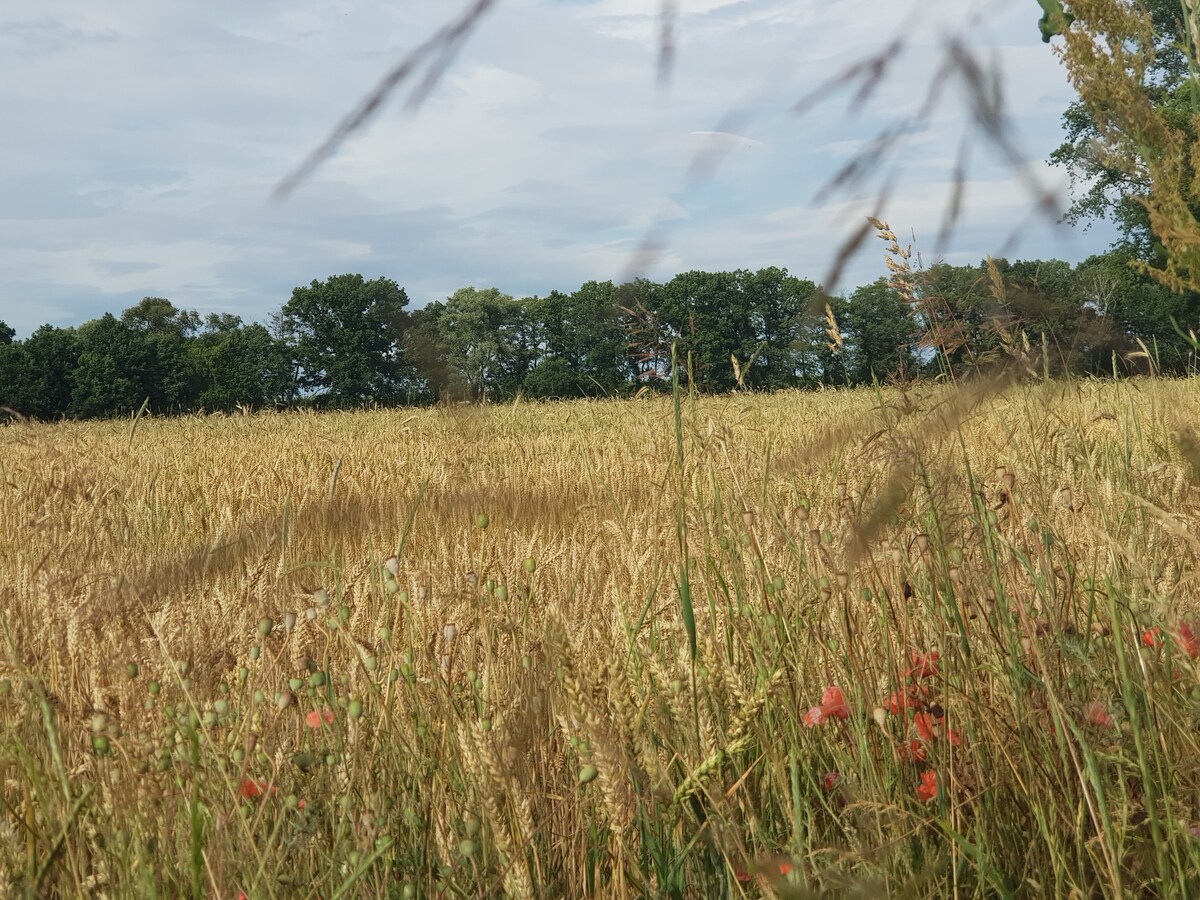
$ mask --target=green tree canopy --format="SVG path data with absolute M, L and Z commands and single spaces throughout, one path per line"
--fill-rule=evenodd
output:
M 909 348 L 915 327 L 908 307 L 886 279 L 881 278 L 873 283 L 857 288 L 840 308 L 839 324 L 846 331 L 847 345 L 846 373 L 851 382 L 867 384 L 877 381 L 883 382 L 893 376 L 909 374 L 914 362 Z
M 301 386 L 321 392 L 326 402 L 336 405 L 354 405 L 369 401 L 391 402 L 402 392 L 406 368 L 402 350 L 404 333 L 408 323 L 406 292 L 394 281 L 383 277 L 368 281 L 358 274 L 344 274 L 296 288 L 282 310 L 282 324 L 286 333 L 293 339 Z
M 197 380 L 196 402 L 201 409 L 228 411 L 240 405 L 253 408 L 262 407 L 286 398 L 290 393 L 292 366 L 288 348 L 272 336 L 266 327 L 258 323 L 244 324 L 238 316 L 212 314 L 206 319 L 204 331 L 192 341 L 189 350 L 191 361 L 190 368 Z
M 456 291 L 437 309 L 436 332 L 447 370 L 447 386 L 454 396 L 483 401 L 498 395 L 511 395 L 520 387 L 532 364 L 533 352 L 533 335 L 523 305 L 495 288 L 464 287 Z

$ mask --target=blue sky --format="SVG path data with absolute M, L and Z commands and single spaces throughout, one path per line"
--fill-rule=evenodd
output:
M 946 35 L 963 34 L 1002 75 L 1006 104 L 1027 161 L 1024 173 L 1065 196 L 1065 176 L 1043 162 L 1061 140 L 1059 117 L 1072 95 L 1060 65 L 1039 38 L 1034 0 L 918 0 L 914 3 L 836 0 L 678 0 L 676 65 L 668 89 L 655 86 L 658 0 L 500 0 L 424 108 L 410 114 L 399 97 L 282 205 L 267 202 L 272 189 L 396 60 L 458 10 L 460 0 L 305 0 L 171 4 L 150 0 L 44 0 L 0 11 L 0 115 L 9 126 L 0 147 L 0 316 L 24 336 L 40 324 L 71 325 L 151 296 L 166 296 L 181 306 L 263 320 L 300 284 L 347 271 L 397 279 L 417 306 L 466 285 L 491 286 L 522 297 L 626 274 L 646 233 L 662 233 L 666 245 L 645 273 L 661 279 L 682 270 L 780 266 L 820 282 L 842 239 L 870 212 L 883 179 L 893 184 L 884 216 L 903 237 L 915 232 L 924 257 L 971 264 L 987 253 L 1079 260 L 1106 247 L 1112 231 L 1102 226 L 1086 233 L 1030 218 L 1031 201 L 1016 173 L 976 139 L 966 186 L 963 221 L 946 248 L 933 246 L 951 185 L 959 138 L 971 128 L 962 92 L 951 86 L 933 117 L 866 183 L 822 199 L 820 186 L 882 127 L 917 108 L 941 59 Z M 859 57 L 879 49 L 902 30 L 908 43 L 868 107 L 848 116 L 845 91 L 800 118 L 791 112 L 794 102 Z M 840 286 L 850 287 L 886 274 L 874 240 L 851 261 Z M 718 167 L 703 181 L 688 176 L 693 157 L 706 148 L 720 150 Z

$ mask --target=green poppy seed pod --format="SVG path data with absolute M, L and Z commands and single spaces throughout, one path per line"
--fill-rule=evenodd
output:
M 404 590 L 399 590 L 396 595 L 398 601 L 403 604 L 408 604 L 410 597 L 408 591 Z
M 327 674 L 323 671 L 318 671 L 311 674 L 309 678 L 309 684 L 311 687 L 318 688 L 325 686 L 328 681 Z
M 347 709 L 347 713 L 350 719 L 356 720 L 362 717 L 364 709 L 362 701 L 358 699 L 354 699 L 349 702 Z
M 290 678 L 288 683 L 291 690 L 294 691 L 300 690 L 303 685 L 303 680 L 297 677 Z
M 232 750 L 231 758 L 234 763 L 239 764 L 243 761 L 245 754 L 244 749 L 239 747 Z
M 218 716 L 223 716 L 229 713 L 229 702 L 223 699 L 219 699 L 214 702 L 214 710 Z
M 378 635 L 380 640 L 385 642 L 390 640 L 392 633 L 390 628 L 386 626 L 381 626 L 378 631 Z
M 390 595 L 394 595 L 399 592 L 399 584 L 393 577 L 385 582 L 385 591 Z
M 153 680 L 147 684 L 148 693 L 154 696 L 159 695 L 161 688 L 160 682 Z
M 780 576 L 775 576 L 772 580 L 771 584 L 775 591 L 782 591 L 785 587 L 785 580 Z
M 369 672 L 374 672 L 377 667 L 377 661 L 374 656 L 366 655 L 362 660 L 364 668 Z
M 338 608 L 338 622 L 343 623 L 348 622 L 351 616 L 351 611 L 348 606 L 343 605 Z
M 274 628 L 274 622 L 268 617 L 263 617 L 258 624 L 258 633 L 264 638 L 270 635 Z
M 128 678 L 135 679 L 139 673 L 139 667 L 136 662 L 132 662 L 127 665 L 125 670 Z
M 416 898 L 417 894 L 415 886 L 411 884 L 405 884 L 402 889 L 402 896 L 403 900 L 413 900 Z
M 294 810 L 297 808 L 299 801 L 297 795 L 293 794 L 289 794 L 285 799 L 285 806 L 290 810 Z
M 873 593 L 870 587 L 863 587 L 860 591 L 860 599 L 864 602 L 869 602 L 873 597 Z
M 536 571 L 537 565 L 536 560 L 532 557 L 526 557 L 522 562 L 523 570 L 528 574 L 532 574 Z
M 495 599 L 501 602 L 507 601 L 509 596 L 508 588 L 503 584 L 497 586 L 494 592 Z
M 481 731 L 485 733 L 490 732 L 492 728 L 492 723 L 490 719 L 486 718 L 480 720 L 479 725 Z
M 488 528 L 490 521 L 488 515 L 485 513 L 481 513 L 476 516 L 475 521 L 476 528 L 484 529 Z
M 305 610 L 305 617 L 307 621 L 315 621 L 317 617 L 318 612 L 316 607 L 310 607 Z
M 205 711 L 201 720 L 205 728 L 213 728 L 217 723 L 217 716 L 215 712 L 211 711 Z
M 397 682 L 399 679 L 401 674 L 400 669 L 396 668 L 392 668 L 389 673 L 389 681 L 393 683 Z
M 467 835 L 474 838 L 479 832 L 481 828 L 481 820 L 474 814 L 469 812 L 464 815 L 464 829 Z
M 245 682 L 248 678 L 249 673 L 249 669 L 244 666 L 240 666 L 238 672 L 239 682 Z
M 285 710 L 291 705 L 295 698 L 295 697 L 291 690 L 285 690 L 276 695 L 276 706 L 281 710 Z
M 496 585 L 495 581 L 490 578 L 485 581 L 484 586 L 486 591 L 490 593 L 494 592 Z
M 320 588 L 313 593 L 313 600 L 317 606 L 325 606 L 329 604 L 330 600 L 328 592 L 325 588 Z
M 585 765 L 579 770 L 578 781 L 581 786 L 586 785 L 595 780 L 598 775 L 598 770 L 596 766 L 592 765 Z
M 259 660 L 261 653 L 261 647 L 258 645 L 252 645 L 249 651 L 249 658 L 253 661 Z
M 109 738 L 103 735 L 94 735 L 92 739 L 92 745 L 94 753 L 98 756 L 108 755 L 111 749 Z
M 261 690 L 256 690 L 253 695 L 253 702 L 256 704 L 262 704 L 265 700 L 265 693 Z
M 460 841 L 458 849 L 459 854 L 465 859 L 471 858 L 475 854 L 476 848 L 475 842 L 469 838 Z
M 952 564 L 957 565 L 961 565 L 964 560 L 964 556 L 963 552 L 960 548 L 954 547 L 949 552 L 949 559 Z

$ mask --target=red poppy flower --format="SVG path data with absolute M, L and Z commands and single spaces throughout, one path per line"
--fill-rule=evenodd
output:
M 822 724 L 830 718 L 846 719 L 849 715 L 849 710 L 842 692 L 838 687 L 830 686 L 823 693 L 820 705 L 812 707 L 803 714 L 802 721 L 805 726 L 812 727 Z
M 935 770 L 926 770 L 920 775 L 921 780 L 916 789 L 916 797 L 923 802 L 928 802 L 937 796 L 938 788 L 937 776 Z
M 750 874 L 742 870 L 736 870 L 736 877 L 739 882 L 744 884 L 750 882 L 751 878 Z
M 940 655 L 936 650 L 923 654 L 914 651 L 909 654 L 913 665 L 905 674 L 912 679 L 918 679 L 937 676 L 939 674 L 937 665 Z
M 782 877 L 786 877 L 792 870 L 792 864 L 787 861 L 781 861 L 778 866 L 780 875 Z
M 326 708 L 321 711 L 311 711 L 306 714 L 305 718 L 305 722 L 308 727 L 314 729 L 318 729 L 324 724 L 332 724 L 334 720 L 334 714 L 330 709 Z
M 898 746 L 897 753 L 902 760 L 908 762 L 925 762 L 927 758 L 927 749 L 925 744 L 918 740 L 914 739 L 903 743 Z
M 913 720 L 914 727 L 919 739 L 927 743 L 932 741 L 935 735 L 934 728 L 936 721 L 931 714 L 924 712 L 919 712 L 914 715 Z
M 1196 636 L 1190 622 L 1180 622 L 1177 627 L 1176 635 L 1179 646 L 1187 655 L 1190 659 L 1196 659 L 1200 654 L 1200 640 Z
M 886 700 L 884 706 L 894 715 L 902 715 L 909 710 L 919 711 L 925 708 L 924 701 L 916 690 L 908 689 L 893 692 Z
M 1086 719 L 1091 725 L 1102 728 L 1111 727 L 1114 721 L 1103 702 L 1099 701 L 1092 701 L 1084 708 L 1084 715 Z
M 1159 627 L 1153 627 L 1144 631 L 1141 636 L 1141 641 L 1143 645 L 1152 648 L 1158 646 L 1160 631 Z
M 821 776 L 820 782 L 823 790 L 827 792 L 831 792 L 837 786 L 840 781 L 842 776 L 837 771 L 828 772 Z
M 943 735 L 942 735 L 947 742 L 953 746 L 960 746 L 962 743 L 961 735 L 955 729 L 946 728 Z
M 821 701 L 821 708 L 826 718 L 831 717 L 845 719 L 849 717 L 849 709 L 842 692 L 838 687 L 830 686 L 823 693 Z
M 256 781 L 248 778 L 242 780 L 239 790 L 242 797 L 251 800 L 259 798 L 262 794 L 268 790 L 268 783 L 261 781 Z

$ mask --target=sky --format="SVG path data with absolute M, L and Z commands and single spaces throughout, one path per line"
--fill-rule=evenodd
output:
M 673 64 L 666 85 L 658 83 L 659 0 L 503 0 L 483 18 L 425 104 L 410 110 L 403 89 L 283 202 L 270 194 L 396 62 L 458 13 L 464 0 L 210 0 L 204 4 L 135 0 L 43 0 L 0 10 L 0 116 L 7 125 L 0 147 L 0 317 L 24 336 L 43 323 L 65 326 L 129 307 L 145 296 L 167 297 L 178 306 L 266 321 L 297 286 L 345 272 L 393 278 L 418 307 L 464 286 L 495 286 L 517 297 L 577 288 L 583 281 L 773 266 L 825 283 L 843 242 L 870 214 L 881 215 L 929 261 L 975 264 L 987 254 L 1077 261 L 1104 250 L 1113 237 L 1107 225 L 1082 232 L 1035 213 L 1030 183 L 1068 202 L 1066 175 L 1044 162 L 1062 139 L 1060 115 L 1073 96 L 1061 65 L 1039 37 L 1034 0 L 678 0 Z M 1014 164 L 979 135 L 960 80 L 937 75 L 952 37 L 960 36 L 999 82 L 1021 160 Z M 934 78 L 944 88 L 929 120 L 903 129 L 903 141 L 853 182 L 828 190 L 829 181 L 879 134 L 918 111 Z M 875 92 L 864 105 L 831 79 L 901 37 Z M 872 239 L 848 262 L 835 288 L 848 289 L 886 275 L 880 243 Z M 959 224 L 944 246 L 937 241 L 964 135 L 971 143 Z M 818 101 L 801 114 L 796 104 L 813 95 Z

